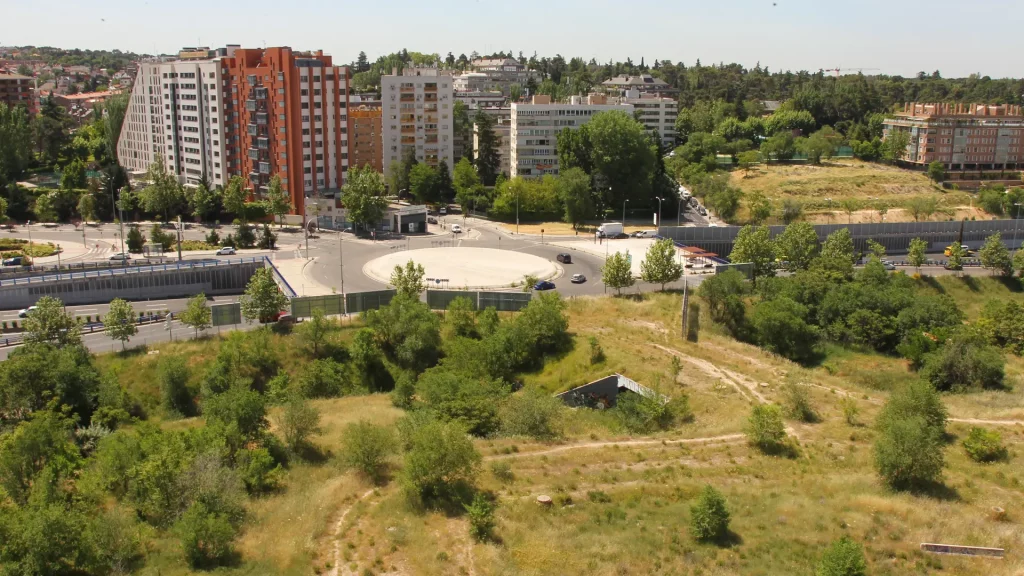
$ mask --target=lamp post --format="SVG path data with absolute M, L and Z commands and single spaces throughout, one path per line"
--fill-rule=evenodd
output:
M 1020 208 L 1024 203 L 1019 202 L 1012 204 L 1018 208 L 1017 213 L 1017 217 L 1015 220 L 1013 243 L 1016 246 L 1017 238 L 1017 233 L 1018 223 L 1020 219 Z M 1014 256 L 1019 248 L 1019 247 L 1015 247 L 1013 252 Z
M 626 199 L 625 198 L 623 205 L 623 216 L 622 220 L 623 230 L 624 231 L 625 224 L 626 220 L 626 204 L 630 200 Z
M 123 257 L 126 253 L 125 249 L 124 236 L 124 230 L 123 226 L 124 222 L 123 213 L 123 206 L 119 201 L 117 206 L 120 215 L 119 222 L 120 237 L 121 243 L 122 263 L 126 268 L 126 261 Z M 123 193 L 124 187 L 119 191 L 119 196 Z
M 657 220 L 656 227 L 660 227 L 661 226 L 662 218 L 662 204 L 663 198 L 660 197 L 656 197 L 659 203 L 658 219 Z
M 519 234 L 519 207 L 520 195 L 518 191 L 517 190 L 516 197 L 516 233 Z

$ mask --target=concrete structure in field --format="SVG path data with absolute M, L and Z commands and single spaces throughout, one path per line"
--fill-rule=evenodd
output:
M 655 398 L 664 403 L 669 402 L 667 398 L 627 377 L 617 374 L 614 374 L 555 395 L 570 407 L 611 408 L 615 406 L 619 395 L 625 393 L 632 393 L 651 398 Z
M 922 166 L 937 161 L 942 163 L 947 170 L 1012 170 L 1024 167 L 1024 115 L 1019 105 L 952 104 L 941 103 L 907 103 L 903 109 L 884 121 L 883 127 L 885 138 L 896 131 L 908 133 L 909 141 L 904 161 Z
M 605 111 L 619 110 L 632 114 L 634 106 L 627 104 L 598 104 L 574 95 L 568 103 L 551 103 L 550 96 L 534 96 L 530 104 L 516 103 L 511 104 L 510 151 L 510 176 L 537 177 L 546 174 L 558 175 L 558 160 L 556 148 L 557 134 L 566 128 L 576 129 L 590 121 L 594 114 Z
M 481 108 L 480 111 L 492 117 L 494 121 L 493 129 L 498 142 L 499 164 L 499 173 L 508 176 L 511 172 L 511 107 L 495 107 L 491 108 Z M 478 125 L 474 122 L 473 127 L 472 155 L 474 159 L 479 155 L 479 134 Z
M 36 103 L 33 93 L 33 89 L 34 79 L 30 77 L 12 73 L 0 72 L 0 102 L 5 104 L 12 108 L 19 105 L 23 105 L 33 114 L 37 112 Z
M 213 186 L 226 186 L 231 176 L 242 176 L 256 198 L 265 193 L 272 175 L 279 175 L 293 205 L 293 213 L 300 213 L 304 199 L 341 188 L 348 166 L 348 68 L 333 65 L 331 57 L 319 52 L 297 52 L 289 48 L 247 49 L 230 46 L 220 49 L 187 49 L 178 55 L 186 59 L 140 63 L 118 146 L 118 159 L 132 173 L 142 173 L 159 160 L 185 185 L 196 185 L 204 179 Z
M 418 161 L 434 167 L 444 162 L 451 171 L 454 167 L 453 114 L 452 108 L 454 104 L 452 76 L 435 68 L 412 68 L 381 77 L 383 150 L 382 159 L 385 174 L 390 175 L 391 164 L 400 160 L 410 150 Z
M 375 107 L 367 103 L 352 107 L 349 111 L 350 158 L 350 166 L 355 167 L 369 166 L 378 172 L 383 172 L 382 129 L 382 112 L 379 101 Z
M 668 83 L 661 79 L 652 76 L 648 74 L 642 74 L 638 75 L 620 75 L 603 82 L 602 86 L 605 91 L 611 93 L 623 93 L 628 90 L 635 90 L 641 93 L 668 96 L 676 94 L 680 91 L 671 87 Z

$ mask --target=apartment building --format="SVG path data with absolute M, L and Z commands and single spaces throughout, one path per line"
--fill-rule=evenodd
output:
M 678 102 L 674 99 L 640 92 L 636 90 L 627 90 L 622 97 L 591 94 L 588 98 L 591 103 L 600 104 L 620 104 L 631 105 L 635 111 L 639 121 L 652 136 L 657 134 L 661 141 L 663 147 L 667 150 L 674 148 L 677 136 L 675 125 L 678 113 Z
M 499 173 L 509 176 L 511 172 L 511 107 L 494 107 L 480 108 L 479 111 L 492 117 L 494 121 L 493 129 L 498 142 L 499 164 Z M 476 158 L 479 154 L 479 134 L 478 125 L 474 122 L 473 126 L 472 157 Z
M 176 175 L 181 183 L 195 185 L 204 180 L 212 186 L 225 186 L 230 176 L 225 152 L 226 124 L 227 119 L 223 69 L 219 60 L 202 61 L 144 62 L 139 65 L 117 147 L 118 160 L 133 175 L 145 174 L 152 164 L 163 161 L 169 173 Z
M 532 78 L 538 85 L 543 79 L 543 75 L 538 71 L 529 69 L 513 58 L 501 58 L 497 59 L 477 59 L 470 63 L 471 71 L 455 77 L 454 82 L 456 91 L 473 91 L 478 92 L 499 91 L 508 96 L 513 85 L 525 86 Z
M 382 129 L 382 111 L 379 102 L 373 103 L 362 103 L 357 106 L 353 104 L 349 111 L 350 137 L 350 166 L 356 167 L 369 166 L 379 172 L 383 172 Z
M 342 187 L 348 168 L 348 125 L 349 73 L 347 67 L 333 65 L 331 56 L 317 52 L 297 52 L 286 46 L 262 49 L 236 49 L 232 55 L 221 59 L 226 83 L 224 93 L 228 103 L 229 136 L 226 140 L 226 153 L 230 170 L 245 177 L 251 189 L 258 195 L 264 193 L 272 175 L 279 175 L 291 197 L 294 213 L 301 214 L 305 198 L 335 193 Z
M 576 129 L 590 121 L 595 113 L 612 110 L 620 110 L 632 114 L 633 106 L 629 104 L 615 104 L 597 103 L 601 100 L 572 96 L 569 103 L 551 103 L 550 96 L 533 96 L 531 103 L 512 103 L 510 122 L 510 176 L 536 177 L 546 174 L 558 175 L 558 160 L 556 148 L 557 134 L 566 128 Z
M 417 161 L 436 167 L 442 162 L 448 165 L 449 171 L 454 168 L 453 84 L 451 75 L 435 68 L 411 68 L 381 77 L 383 150 L 382 159 L 385 174 L 389 176 L 392 163 L 399 161 L 407 151 L 413 152 Z
M 602 87 L 606 92 L 622 94 L 626 91 L 633 90 L 641 93 L 668 96 L 679 93 L 679 90 L 674 88 L 662 79 L 654 77 L 648 74 L 642 74 L 638 75 L 621 75 L 602 82 Z
M 935 161 L 942 162 L 947 170 L 1012 170 L 1024 167 L 1024 116 L 1019 105 L 920 103 L 906 103 L 901 111 L 883 122 L 883 131 L 886 138 L 896 131 L 909 133 L 909 143 L 904 161 L 912 164 L 925 165 Z
M 30 77 L 22 75 L 0 71 L 0 103 L 6 104 L 12 108 L 18 105 L 24 105 L 32 115 L 37 112 L 35 99 L 33 95 L 33 85 L 34 79 Z

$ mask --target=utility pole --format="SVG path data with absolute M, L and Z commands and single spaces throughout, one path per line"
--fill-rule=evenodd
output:
M 659 207 L 658 216 L 656 224 L 656 228 L 659 228 L 661 226 L 662 218 L 662 206 L 663 198 L 659 197 L 656 197 L 659 203 Z
M 182 230 L 183 226 L 180 215 L 179 215 L 177 219 L 177 237 L 178 241 L 177 243 L 178 261 L 181 262 L 182 260 L 182 249 L 181 245 L 182 241 Z

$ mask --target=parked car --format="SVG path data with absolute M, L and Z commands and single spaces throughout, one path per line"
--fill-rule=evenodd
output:
M 639 231 L 635 233 L 635 237 L 640 238 L 655 238 L 658 234 L 657 230 L 642 230 L 644 231 Z
M 699 206 L 699 202 L 697 198 L 691 196 L 689 200 L 691 206 L 695 207 Z
M 433 217 L 434 216 L 430 216 L 427 218 L 427 222 L 430 224 L 437 224 L 438 222 L 437 218 Z
M 225 246 L 216 251 L 216 255 L 220 256 L 229 255 L 235 255 L 236 253 L 235 248 L 229 246 Z
M 577 273 L 572 275 L 570 281 L 577 284 L 586 282 L 586 277 L 582 274 Z
M 697 209 L 699 214 L 703 216 L 707 216 L 707 211 L 704 206 L 698 206 Z
M 555 289 L 555 283 L 548 281 L 539 281 L 534 285 L 533 289 L 537 291 L 542 291 Z
M 556 257 L 557 261 L 564 264 L 571 264 L 572 260 L 571 255 L 567 253 L 559 253 Z
M 281 313 L 277 318 L 276 322 L 280 325 L 295 325 L 296 321 L 295 317 L 289 313 Z
M 9 258 L 2 261 L 2 266 L 19 266 L 23 265 L 24 258 L 21 256 L 17 256 L 15 257 Z
M 639 238 L 643 231 L 635 231 L 629 234 L 630 237 Z
M 20 310 L 18 314 L 19 319 L 20 318 L 26 318 L 29 313 L 37 309 L 38 307 L 34 305 L 24 309 Z
M 111 261 L 126 261 L 131 259 L 130 255 L 126 253 L 118 253 L 113 255 L 108 259 Z
M 961 248 L 964 255 L 970 255 L 974 252 L 966 245 L 962 243 Z M 951 256 L 953 245 L 947 247 L 944 251 L 944 255 L 948 257 Z
M 451 232 L 454 234 L 458 234 L 462 232 L 462 229 L 460 225 L 456 224 L 452 224 L 450 228 Z

